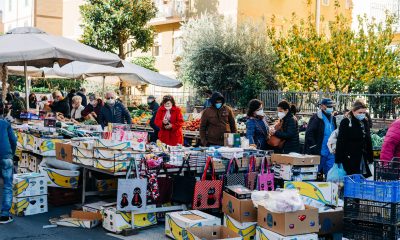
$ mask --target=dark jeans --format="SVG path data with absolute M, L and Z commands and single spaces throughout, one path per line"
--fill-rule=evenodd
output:
M 0 216 L 10 216 L 10 211 L 12 202 L 13 194 L 12 190 L 13 174 L 13 160 L 11 159 L 0 159 L 0 165 L 1 175 L 3 179 L 4 184 L 3 189 L 3 196 L 2 205 L 1 209 Z

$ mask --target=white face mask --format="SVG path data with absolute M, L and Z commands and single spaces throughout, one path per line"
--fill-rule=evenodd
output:
M 97 102 L 96 100 L 92 100 L 91 102 L 90 100 L 90 104 L 93 106 L 95 106 Z
M 278 112 L 278 117 L 279 119 L 283 119 L 286 115 L 286 113 L 284 112 Z
M 264 116 L 264 112 L 263 109 L 261 109 L 257 111 L 254 113 L 258 116 Z
M 107 102 L 106 103 L 109 105 L 114 105 L 115 103 L 115 99 L 109 99 L 105 101 Z
M 172 106 L 164 106 L 167 110 L 171 110 L 172 108 Z

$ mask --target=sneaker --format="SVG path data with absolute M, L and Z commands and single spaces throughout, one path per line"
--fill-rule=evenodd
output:
M 13 222 L 13 220 L 14 220 L 12 216 L 1 216 L 0 219 L 0 224 L 5 224 Z

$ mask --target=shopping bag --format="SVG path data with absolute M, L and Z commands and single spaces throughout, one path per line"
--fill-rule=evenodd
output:
M 224 177 L 224 182 L 225 186 L 241 185 L 243 186 L 247 185 L 245 183 L 245 174 L 243 173 L 239 173 L 239 168 L 237 164 L 237 162 L 235 158 L 232 158 L 229 163 L 227 169 L 226 173 Z
M 208 156 L 205 168 L 202 177 L 200 181 L 196 182 L 194 191 L 193 200 L 193 204 L 192 209 L 214 209 L 220 207 L 220 202 L 222 190 L 223 180 L 216 180 L 215 171 L 212 167 L 212 180 L 206 180 L 206 175 L 208 170 L 212 164 L 212 158 Z
M 255 169 L 256 161 L 256 159 L 254 155 L 252 156 L 251 156 L 249 160 L 249 164 L 248 171 L 246 179 L 246 187 L 251 190 L 255 190 L 257 186 L 257 178 L 258 174 Z
M 188 204 L 192 203 L 196 181 L 196 180 L 195 176 L 191 174 L 190 168 L 189 161 L 188 159 L 185 159 L 180 170 L 177 175 L 173 176 L 172 191 L 172 201 L 176 203 L 187 204 Z M 181 176 L 181 172 L 186 166 L 187 170 L 183 176 Z
M 122 211 L 131 211 L 138 210 L 146 208 L 146 204 L 147 198 L 146 199 L 147 191 L 147 180 L 140 177 L 135 158 L 132 158 L 128 167 L 127 176 L 126 174 L 126 179 L 118 179 L 117 202 L 117 210 Z M 136 178 L 131 179 L 129 178 L 131 174 L 134 165 L 136 173 Z
M 261 191 L 273 191 L 274 189 L 274 174 L 270 172 L 270 168 L 268 160 L 266 157 L 264 157 L 261 163 L 261 170 L 259 175 L 258 176 L 258 190 Z M 265 166 L 266 164 L 267 172 L 268 173 L 265 173 Z
M 343 182 L 344 177 L 346 176 L 346 172 L 345 171 L 343 168 L 342 164 L 337 164 L 335 163 L 332 168 L 328 171 L 327 176 L 327 181 L 330 182 Z

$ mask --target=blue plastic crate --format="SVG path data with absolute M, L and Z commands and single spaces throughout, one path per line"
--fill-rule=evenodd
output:
M 375 201 L 392 203 L 396 203 L 400 202 L 400 181 L 383 182 L 379 181 L 367 180 L 361 175 L 352 175 L 344 177 L 344 197 L 347 197 Z

